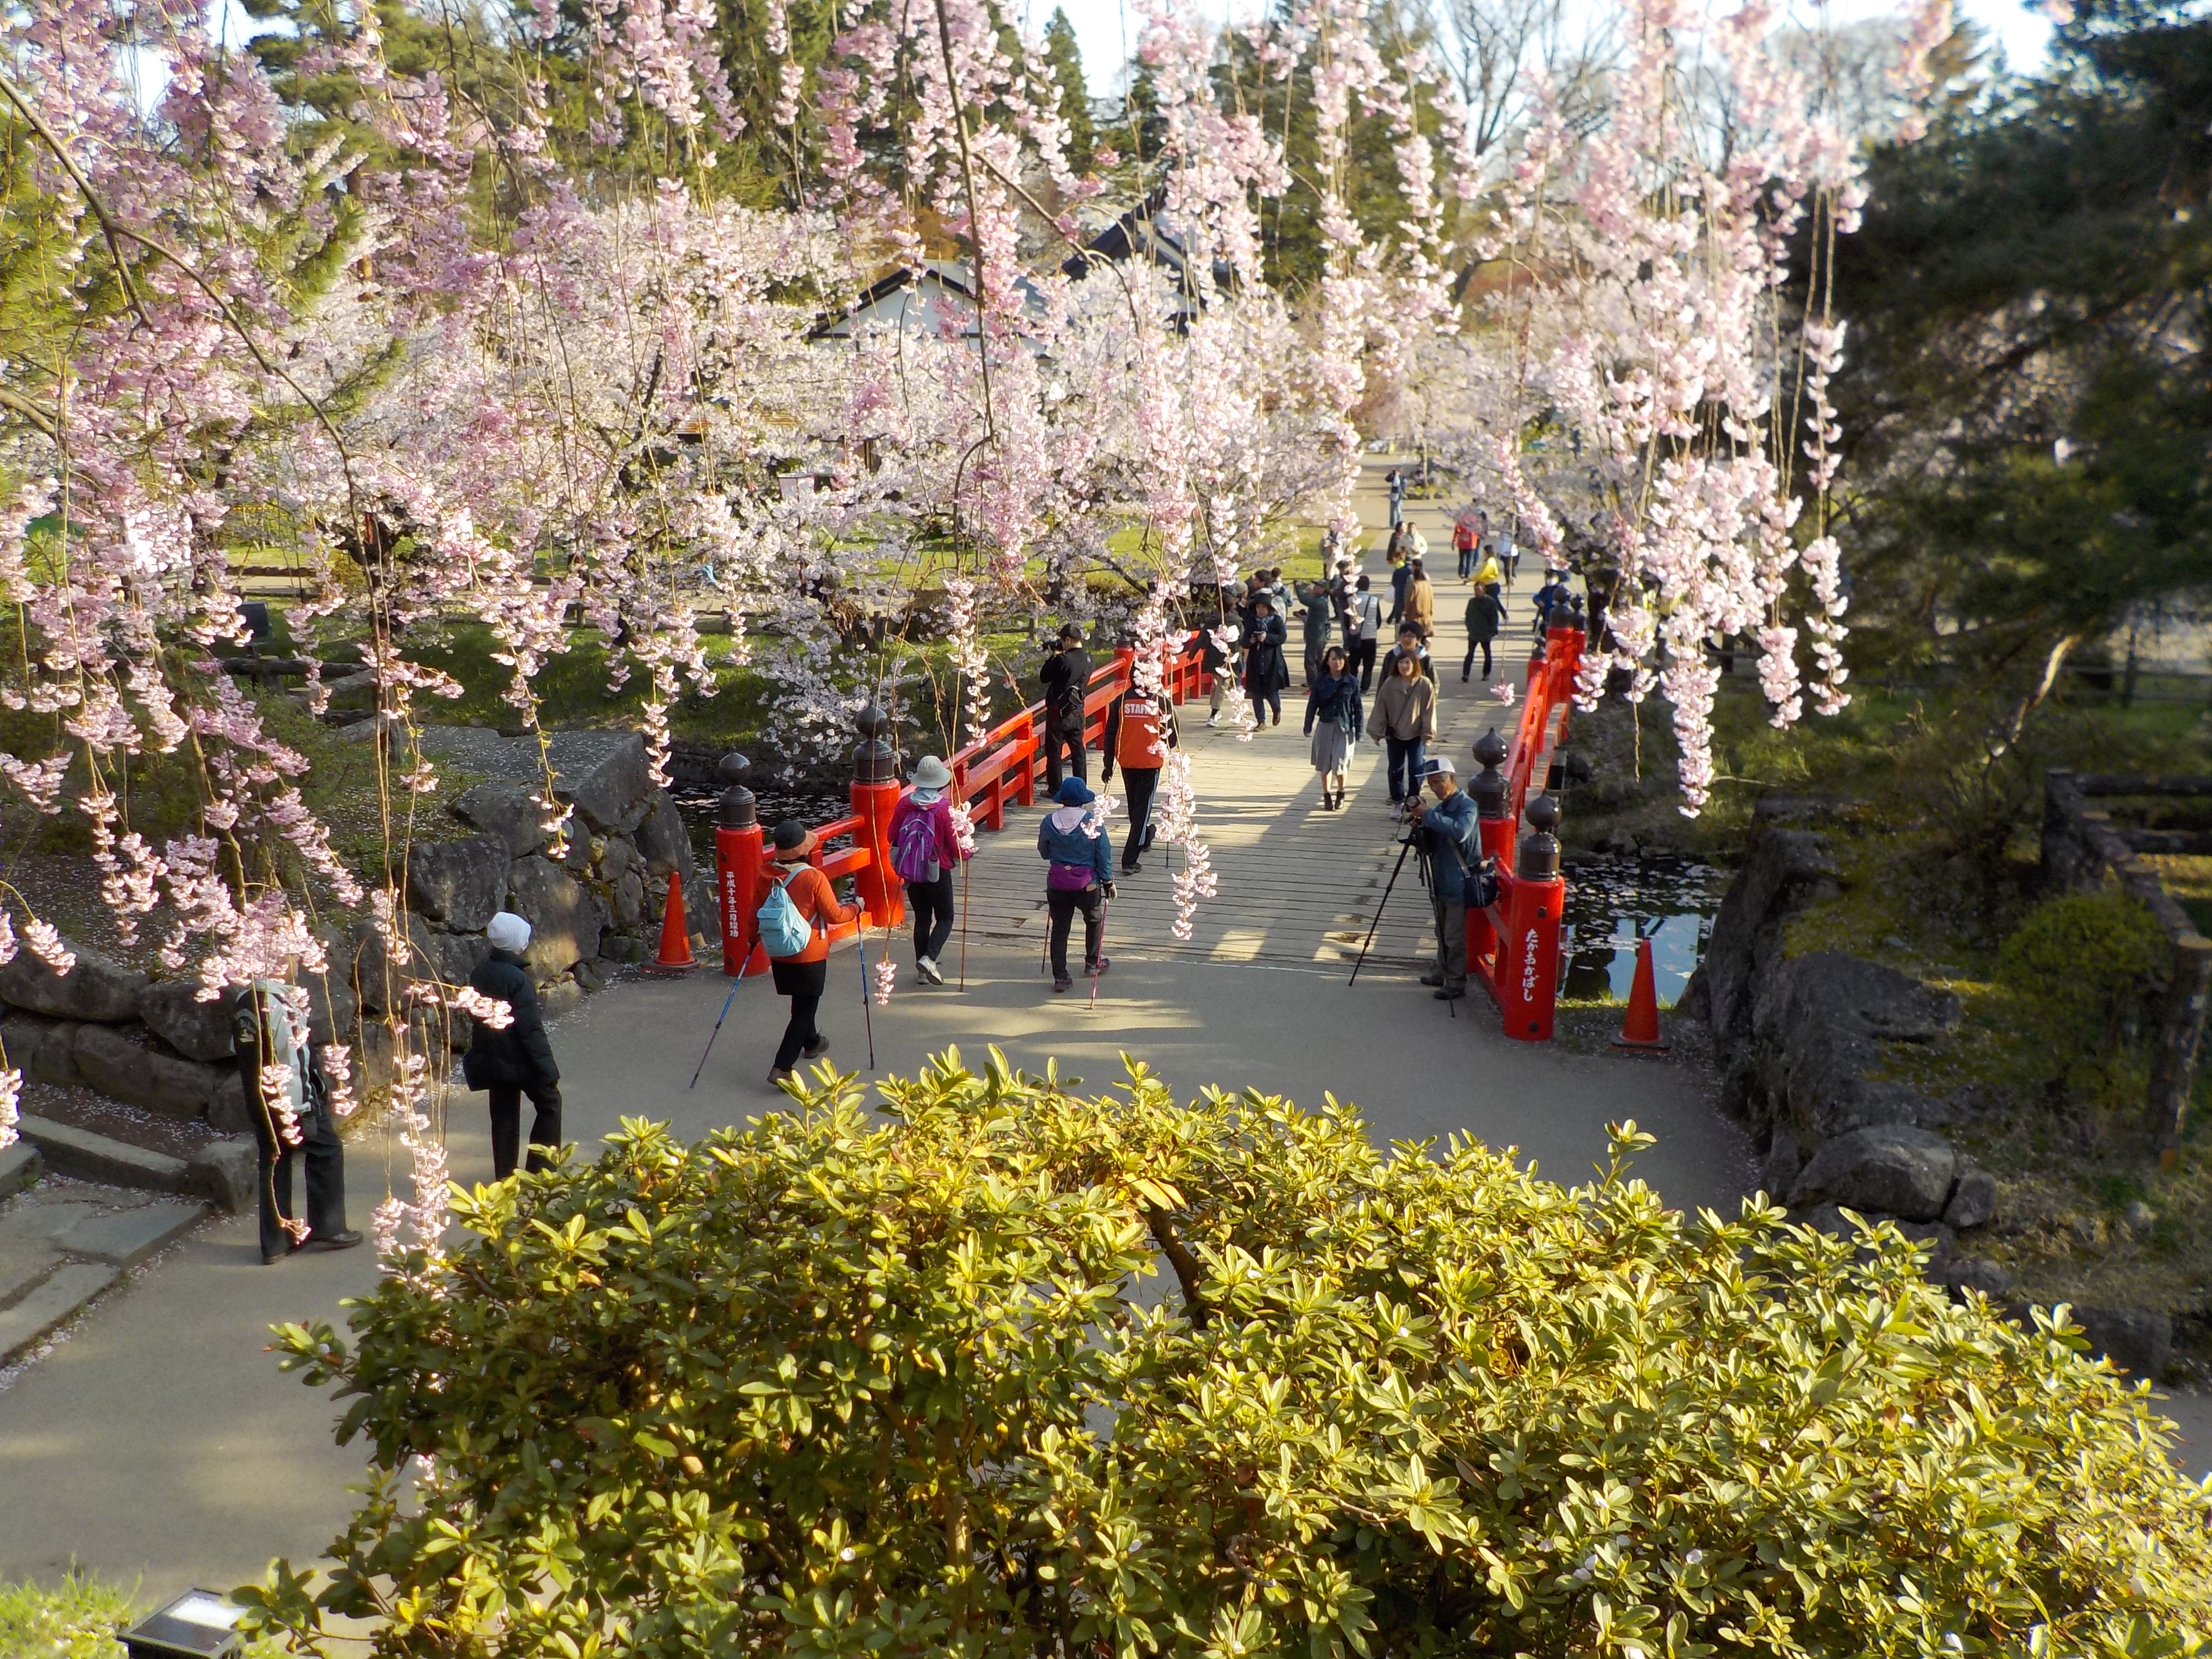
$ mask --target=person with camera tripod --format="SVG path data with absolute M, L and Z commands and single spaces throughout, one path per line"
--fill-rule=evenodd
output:
M 1476 808 L 1472 798 L 1459 787 L 1453 761 L 1439 755 L 1425 760 L 1419 772 L 1434 800 L 1413 798 L 1413 832 L 1428 866 L 1430 888 L 1437 938 L 1437 971 L 1422 976 L 1421 983 L 1435 988 L 1435 1000 L 1454 1001 L 1466 997 L 1467 956 L 1466 913 L 1470 899 L 1486 902 L 1479 890 L 1484 879 Z

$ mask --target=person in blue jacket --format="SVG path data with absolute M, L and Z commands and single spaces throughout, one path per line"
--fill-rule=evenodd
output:
M 1437 963 L 1435 973 L 1423 976 L 1421 982 L 1435 988 L 1436 1000 L 1455 1000 L 1466 996 L 1467 951 L 1466 925 L 1467 881 L 1475 856 L 1477 814 L 1473 799 L 1459 787 L 1454 764 L 1449 757 L 1433 757 L 1423 763 L 1422 775 L 1434 798 L 1431 802 L 1416 799 L 1412 811 L 1430 867 L 1431 896 L 1437 936 Z
M 1067 963 L 1067 946 L 1074 915 L 1080 910 L 1085 921 L 1085 975 L 1103 973 L 1109 960 L 1101 954 L 1104 902 L 1115 896 L 1110 839 L 1103 823 L 1090 822 L 1096 795 L 1080 777 L 1064 778 L 1054 793 L 1055 808 L 1047 813 L 1038 834 L 1038 854 L 1048 861 L 1048 901 L 1051 961 L 1056 993 L 1066 993 L 1073 986 Z

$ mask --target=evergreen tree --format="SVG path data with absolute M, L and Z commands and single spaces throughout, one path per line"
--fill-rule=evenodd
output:
M 2204 511 L 2212 450 L 2212 223 L 2201 210 L 2212 175 L 2212 20 L 2143 0 L 2097 0 L 2060 32 L 2057 61 L 2044 78 L 1996 82 L 1952 110 L 1921 144 L 1887 146 L 1874 156 L 1866 226 L 1839 246 L 1838 289 L 1853 322 L 1839 401 L 1852 454 L 1855 611 L 1863 659 L 1948 660 L 2008 688 L 2013 732 L 2076 647 L 2093 645 L 2144 602 L 2202 596 L 2212 584 L 2212 531 Z
M 1067 155 L 1072 166 L 1079 172 L 1089 169 L 1097 137 L 1091 115 L 1090 100 L 1075 31 L 1063 8 L 1056 7 L 1044 30 L 1045 58 L 1060 92 L 1060 112 L 1068 128 Z

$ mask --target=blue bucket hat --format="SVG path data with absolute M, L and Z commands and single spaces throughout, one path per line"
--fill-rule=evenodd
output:
M 1071 775 L 1065 778 L 1054 793 L 1054 799 L 1063 805 L 1087 805 L 1096 799 L 1095 794 L 1080 778 Z

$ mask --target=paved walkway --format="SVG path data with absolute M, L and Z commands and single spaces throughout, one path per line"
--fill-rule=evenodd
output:
M 1347 989 L 1344 965 L 1395 854 L 1371 751 L 1363 744 L 1348 811 L 1324 815 L 1293 716 L 1248 744 L 1202 728 L 1203 708 L 1186 727 L 1222 894 L 1201 908 L 1193 942 L 1172 941 L 1164 860 L 1124 884 L 1109 921 L 1111 966 L 1094 1010 L 1082 994 L 1055 997 L 1037 969 L 1042 886 L 1030 812 L 985 839 L 975 867 L 966 989 L 919 988 L 902 942 L 900 992 L 872 1017 L 878 1070 L 908 1072 L 950 1042 L 973 1054 L 995 1042 L 1018 1063 L 1110 1083 L 1124 1050 L 1145 1057 L 1180 1091 L 1251 1085 L 1316 1104 L 1325 1091 L 1358 1104 L 1381 1139 L 1468 1134 L 1519 1150 L 1556 1179 L 1578 1181 L 1602 1154 L 1607 1121 L 1632 1115 L 1661 1139 L 1639 1168 L 1674 1202 L 1732 1206 L 1752 1175 L 1750 1148 L 1677 1068 L 1507 1042 L 1479 990 L 1454 1014 L 1412 981 L 1428 925 L 1409 867 L 1378 938 L 1376 966 Z M 365 1250 L 261 1267 L 247 1219 L 213 1224 L 88 1315 L 68 1340 L 0 1391 L 0 1577 L 57 1574 L 71 1559 L 160 1597 L 192 1583 L 221 1589 L 257 1576 L 271 1555 L 314 1558 L 343 1525 L 361 1455 L 331 1443 L 332 1402 L 277 1372 L 263 1349 L 271 1322 L 343 1318 L 342 1300 L 371 1286 L 376 1267 Z M 665 1119 L 690 1137 L 779 1107 L 763 1077 L 784 1010 L 765 983 L 744 984 L 698 1090 L 686 1088 L 727 983 L 705 973 L 686 981 L 627 982 L 592 1000 L 556 1030 L 572 1136 L 588 1148 L 627 1115 Z M 859 959 L 849 950 L 836 957 L 823 1024 L 842 1067 L 866 1066 Z M 448 1135 L 459 1180 L 488 1178 L 489 1150 L 478 1097 L 453 1096 Z M 386 1189 L 385 1143 L 374 1136 L 352 1148 L 348 1177 L 357 1224 Z M 1445 678 L 1448 743 L 1460 757 L 1494 707 L 1459 690 L 1455 665 Z M 1444 580 L 1439 608 L 1453 641 L 1464 589 Z

